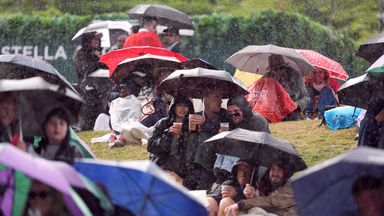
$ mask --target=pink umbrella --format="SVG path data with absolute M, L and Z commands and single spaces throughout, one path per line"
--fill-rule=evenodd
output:
M 312 64 L 316 67 L 321 68 L 327 70 L 331 78 L 334 78 L 345 81 L 349 77 L 347 73 L 339 63 L 315 51 L 311 50 L 305 50 L 297 49 L 296 51 L 303 57 L 305 58 Z

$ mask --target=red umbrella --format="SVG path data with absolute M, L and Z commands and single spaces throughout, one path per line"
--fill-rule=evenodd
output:
M 171 57 L 174 61 L 183 62 L 189 59 L 184 56 L 174 52 L 168 50 L 163 48 L 146 46 L 138 46 L 136 47 L 131 47 L 123 49 L 114 50 L 105 54 L 100 57 L 100 61 L 108 66 L 110 76 L 111 78 L 115 70 L 123 61 L 126 63 L 131 62 L 134 60 L 144 59 L 138 57 L 142 57 L 146 55 L 150 55 L 151 57 L 156 56 L 159 58 L 166 58 Z
M 297 52 L 302 56 L 307 59 L 310 63 L 317 67 L 327 70 L 331 78 L 337 78 L 335 79 L 345 80 L 349 77 L 347 73 L 339 63 L 315 51 L 311 50 L 303 50 L 297 49 Z

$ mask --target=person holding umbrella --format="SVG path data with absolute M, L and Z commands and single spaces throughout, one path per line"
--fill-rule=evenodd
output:
M 305 87 L 303 77 L 298 73 L 286 63 L 281 55 L 271 54 L 268 59 L 269 66 L 268 68 L 270 71 L 263 75 L 263 78 L 271 78 L 277 80 L 284 88 L 290 96 L 295 103 L 297 103 L 298 107 L 294 112 L 285 117 L 285 120 L 296 120 L 300 119 L 300 111 L 303 111 L 307 109 L 310 99 L 307 91 Z
M 247 184 L 244 190 L 244 194 L 247 199 L 243 199 L 236 203 L 230 198 L 224 198 L 220 203 L 219 211 L 223 208 L 226 215 L 238 216 L 239 211 L 246 211 L 250 210 L 249 213 L 261 214 L 263 215 L 269 213 L 280 215 L 292 216 L 297 214 L 294 207 L 295 203 L 293 191 L 292 187 L 286 182 L 293 174 L 288 162 L 282 159 L 280 159 L 272 163 L 263 177 L 259 180 L 257 190 L 249 184 Z
M 181 95 L 175 97 L 171 103 L 168 116 L 158 121 L 155 126 L 155 130 L 148 141 L 147 151 L 153 154 L 154 156 L 153 160 L 163 169 L 169 172 L 172 176 L 176 176 L 177 179 L 184 178 L 187 176 L 188 169 L 192 166 L 194 152 L 197 147 L 193 146 L 196 142 L 193 134 L 188 131 L 188 118 L 189 114 L 193 114 L 194 110 L 192 102 L 186 97 Z
M 31 146 L 30 145 L 29 150 L 32 154 L 36 154 L 46 159 L 51 160 L 63 161 L 72 164 L 76 158 L 82 158 L 83 154 L 80 148 L 70 143 L 70 132 L 69 127 L 70 121 L 69 117 L 67 113 L 63 108 L 57 108 L 48 113 L 42 126 L 43 128 L 44 135 L 36 148 Z
M 168 28 L 164 30 L 165 35 L 166 39 L 166 45 L 168 46 L 165 48 L 173 52 L 181 53 L 180 42 L 180 40 L 179 29 L 175 27 L 168 27 Z

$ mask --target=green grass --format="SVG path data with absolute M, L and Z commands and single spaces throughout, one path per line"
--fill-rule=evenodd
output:
M 356 134 L 356 129 L 352 128 L 341 130 L 333 131 L 324 126 L 318 127 L 321 121 L 296 121 L 294 122 L 283 122 L 271 124 L 270 128 L 274 136 L 287 140 L 293 143 L 306 162 L 308 166 L 312 166 L 320 162 L 333 157 L 355 147 L 357 143 L 353 139 Z M 89 146 L 94 152 L 99 159 L 114 160 L 140 160 L 149 158 L 145 146 L 130 144 L 121 148 L 117 148 L 109 149 L 106 143 L 101 143 L 91 144 L 90 142 L 91 138 L 101 136 L 109 132 L 107 130 L 102 132 L 81 132 L 78 134 Z

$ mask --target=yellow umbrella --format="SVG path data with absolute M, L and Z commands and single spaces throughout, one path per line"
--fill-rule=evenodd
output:
M 237 68 L 234 76 L 235 77 L 243 82 L 243 83 L 247 88 L 249 87 L 256 81 L 262 77 L 262 75 L 248 72 L 238 70 Z

